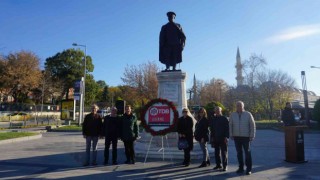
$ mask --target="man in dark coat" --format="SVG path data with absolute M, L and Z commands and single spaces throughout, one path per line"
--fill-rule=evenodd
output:
M 283 110 L 281 115 L 281 119 L 283 122 L 285 126 L 291 126 L 295 125 L 295 123 L 294 114 L 292 110 L 292 106 L 290 102 L 287 102 L 286 105 L 285 109 Z
M 84 121 L 82 125 L 82 132 L 83 136 L 86 140 L 86 160 L 84 164 L 84 166 L 88 166 L 90 161 L 90 154 L 91 144 L 92 146 L 92 165 L 97 165 L 97 160 L 96 162 L 97 156 L 97 150 L 98 138 L 103 135 L 102 134 L 101 129 L 102 131 L 102 119 L 98 113 L 97 115 L 98 106 L 95 104 L 92 105 L 92 110 L 90 114 L 86 115 Z
M 122 117 L 122 128 L 121 126 L 122 132 L 122 137 L 121 137 L 124 143 L 126 158 L 125 164 L 135 164 L 135 157 L 134 142 L 138 137 L 138 133 L 139 131 L 136 117 L 132 114 L 132 110 L 130 105 L 126 105 L 125 108 L 125 113 Z
M 111 114 L 107 116 L 104 118 L 103 129 L 103 133 L 105 137 L 105 141 L 104 160 L 104 165 L 106 165 L 108 164 L 109 156 L 109 149 L 112 142 L 112 164 L 115 165 L 117 164 L 117 143 L 121 133 L 121 121 L 119 117 L 117 115 L 117 108 L 115 107 L 113 107 L 111 111 Z
M 185 35 L 180 24 L 174 22 L 176 15 L 174 12 L 168 12 L 167 14 L 169 22 L 167 24 L 163 25 L 160 32 L 159 45 L 160 45 L 159 50 L 159 61 L 167 66 L 165 71 L 168 71 L 171 65 L 173 68 L 173 70 L 176 70 L 176 64 L 181 63 L 182 61 L 182 52 L 185 45 L 186 36 Z
M 215 115 L 211 121 L 210 125 L 211 137 L 211 143 L 212 145 L 215 149 L 215 154 L 216 166 L 212 169 L 217 170 L 223 168 L 222 171 L 226 171 L 227 170 L 228 158 L 228 148 L 229 128 L 229 123 L 228 119 L 224 116 L 222 115 L 222 111 L 221 107 L 217 106 L 216 108 L 215 106 Z M 221 162 L 221 158 L 222 156 L 222 160 Z

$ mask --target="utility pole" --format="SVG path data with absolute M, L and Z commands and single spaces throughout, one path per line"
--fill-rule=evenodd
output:
M 304 99 L 305 111 L 305 118 L 307 126 L 310 126 L 309 115 L 308 99 L 307 90 L 307 85 L 306 80 L 305 71 L 301 71 L 302 86 Z

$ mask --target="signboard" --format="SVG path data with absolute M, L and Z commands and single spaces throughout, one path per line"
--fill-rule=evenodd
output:
M 82 94 L 83 84 L 82 86 L 83 82 L 80 80 L 79 80 L 75 82 L 74 85 L 74 95 L 77 95 Z
M 170 124 L 170 116 L 171 112 L 170 107 L 166 106 L 151 106 L 148 112 L 148 123 L 149 125 L 162 126 L 169 126 Z
M 173 103 L 165 99 L 154 99 L 149 102 L 143 109 L 141 115 L 141 122 L 147 132 L 151 133 L 151 135 L 155 136 L 160 135 L 164 135 L 174 130 L 177 122 L 178 117 L 178 113 Z
M 69 100 L 62 100 L 61 103 L 61 120 L 74 120 L 73 118 L 75 110 L 75 103 L 73 99 Z

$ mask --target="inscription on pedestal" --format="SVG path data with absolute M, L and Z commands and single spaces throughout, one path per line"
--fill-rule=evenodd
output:
M 176 105 L 180 103 L 178 103 L 179 101 L 179 88 L 177 84 L 173 84 L 165 83 L 161 89 L 161 98 L 166 99 L 172 102 Z

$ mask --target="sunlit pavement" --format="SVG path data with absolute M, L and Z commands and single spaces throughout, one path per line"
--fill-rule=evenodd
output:
M 135 165 L 122 164 L 125 161 L 123 145 L 119 140 L 118 157 L 118 165 L 113 165 L 103 166 L 103 156 L 104 140 L 99 140 L 98 166 L 83 167 L 85 141 L 82 137 L 80 132 L 52 132 L 44 133 L 42 138 L 36 140 L 0 145 L 0 179 L 110 179 L 114 178 L 121 179 L 260 179 L 320 179 L 320 133 L 305 134 L 305 158 L 309 162 L 300 164 L 288 163 L 284 161 L 284 136 L 283 132 L 271 130 L 258 130 L 256 139 L 252 142 L 252 148 L 253 166 L 252 175 L 248 176 L 244 174 L 236 174 L 237 164 L 234 142 L 230 140 L 229 147 L 229 161 L 228 172 L 213 171 L 214 159 L 211 159 L 211 166 L 203 168 L 198 168 L 202 160 L 192 160 L 192 164 L 188 167 L 181 166 L 181 160 L 173 160 L 173 163 L 169 158 L 163 162 L 162 159 L 147 159 L 147 163 L 143 163 L 144 158 L 138 158 Z

